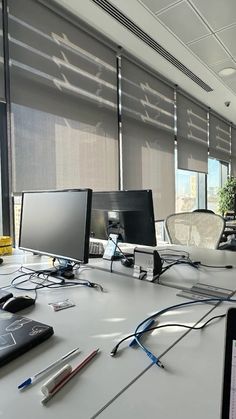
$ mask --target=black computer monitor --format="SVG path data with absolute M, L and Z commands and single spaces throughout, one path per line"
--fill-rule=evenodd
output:
M 73 190 L 42 191 L 22 192 L 22 204 L 19 241 L 19 248 L 39 254 L 51 256 L 60 259 L 64 259 L 68 261 L 87 263 L 89 251 L 89 240 L 91 209 L 92 192 L 90 189 L 80 190 L 71 189 Z
M 92 202 L 91 223 L 91 231 L 90 236 L 99 239 L 108 239 L 109 234 L 113 233 L 118 235 L 119 240 L 128 243 L 143 245 L 154 246 L 156 245 L 156 238 L 153 206 L 152 190 L 130 190 L 126 191 L 93 192 Z

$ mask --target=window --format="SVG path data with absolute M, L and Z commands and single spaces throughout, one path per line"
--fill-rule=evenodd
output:
M 189 212 L 194 210 L 198 208 L 206 208 L 205 195 L 205 174 L 193 171 L 177 169 L 177 151 L 176 149 L 175 158 L 176 169 L 175 172 L 176 200 L 176 205 L 175 212 Z
M 192 211 L 193 209 L 197 207 L 197 176 L 195 172 L 190 172 L 178 169 L 176 176 L 176 212 Z
M 209 158 L 208 161 L 208 166 L 207 189 L 207 208 L 212 210 L 217 213 L 218 211 L 218 192 L 220 187 L 222 187 L 227 179 L 228 174 L 229 170 L 229 166 L 228 163 L 223 162 L 219 162 L 221 161 L 215 159 Z
M 229 171 L 229 164 L 215 159 L 209 158 L 208 161 L 208 174 L 205 179 L 205 174 L 177 169 L 176 172 L 176 212 L 192 211 L 198 208 L 207 208 L 217 213 L 218 211 L 218 194 L 219 188 L 223 186 L 227 178 Z M 205 190 L 206 180 L 207 182 L 207 206 L 205 200 Z

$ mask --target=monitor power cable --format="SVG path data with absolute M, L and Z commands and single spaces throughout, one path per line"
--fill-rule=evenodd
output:
M 114 250 L 114 254 L 115 253 L 117 249 L 118 249 L 123 258 L 127 261 L 127 265 L 131 266 L 130 267 L 134 264 L 132 262 L 132 265 L 129 258 L 128 260 L 128 258 L 121 249 L 117 242 L 115 241 L 110 237 L 109 236 L 108 240 L 112 241 L 115 246 Z M 116 257 L 113 256 L 111 259 L 110 272 L 112 272 L 112 266 L 115 259 L 116 261 Z
M 233 265 L 211 265 L 205 264 L 200 261 L 196 261 L 192 262 L 193 264 L 194 265 L 197 267 L 201 266 L 210 268 L 221 269 L 232 269 L 234 268 Z

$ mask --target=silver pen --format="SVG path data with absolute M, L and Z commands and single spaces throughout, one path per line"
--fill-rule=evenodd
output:
M 71 356 L 75 354 L 79 349 L 80 348 L 75 348 L 57 360 L 52 363 L 42 370 L 30 377 L 25 380 L 20 384 L 18 385 L 18 389 L 22 389 L 27 387 L 31 385 L 37 380 L 43 376 L 49 371 L 61 363 L 66 360 Z

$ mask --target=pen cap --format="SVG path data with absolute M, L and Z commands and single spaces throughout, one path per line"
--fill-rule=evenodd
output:
M 69 376 L 72 371 L 72 368 L 70 364 L 67 364 L 58 371 L 48 380 L 43 384 L 41 388 L 41 392 L 46 396 L 48 396 L 59 383 L 68 376 Z

